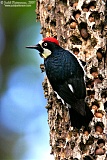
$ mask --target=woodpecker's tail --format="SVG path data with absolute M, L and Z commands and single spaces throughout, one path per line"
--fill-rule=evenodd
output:
M 71 121 L 71 126 L 75 127 L 79 129 L 83 126 L 87 127 L 92 119 L 93 118 L 93 114 L 87 105 L 85 103 L 85 107 L 86 115 L 84 116 L 80 114 L 72 108 L 69 108 L 70 119 Z

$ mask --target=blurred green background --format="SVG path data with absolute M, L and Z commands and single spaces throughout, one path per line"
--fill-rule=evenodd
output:
M 44 76 L 41 72 L 39 65 L 43 63 L 43 59 L 40 58 L 38 53 L 34 50 L 28 50 L 24 46 L 37 44 L 42 38 L 40 34 L 40 23 L 36 21 L 36 13 L 35 15 L 36 1 L 30 1 L 28 2 L 32 2 L 32 6 L 15 6 L 6 6 L 5 1 L 2 1 L 0 1 L 0 57 L 1 61 L 0 66 L 0 85 L 1 89 L 0 96 L 0 160 L 41 160 L 46 159 L 51 160 L 54 158 L 50 156 L 49 137 L 49 130 L 47 120 L 48 118 L 46 108 L 45 110 L 46 101 L 43 94 L 42 83 Z M 16 2 L 24 2 L 22 1 L 13 1 Z M 6 1 L 11 3 L 12 5 L 12 1 Z M 27 3 L 28 1 L 23 1 Z

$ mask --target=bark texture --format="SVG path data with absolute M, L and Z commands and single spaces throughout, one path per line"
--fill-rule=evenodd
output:
M 107 35 L 107 21 L 106 0 L 97 0 L 93 1 L 89 0 L 60 0 L 39 0 L 35 3 L 37 3 L 36 14 L 37 12 L 37 20 L 39 20 L 41 24 L 41 34 L 45 37 L 51 36 L 57 38 L 59 41 L 61 46 L 73 52 L 81 60 L 86 62 L 85 71 L 86 69 L 86 79 L 87 95 L 86 100 L 95 116 L 87 129 L 82 127 L 79 131 L 71 126 L 69 114 L 66 104 L 63 104 L 61 100 L 57 98 L 57 96 L 52 89 L 46 76 L 43 84 L 44 93 L 47 100 L 47 106 L 46 106 L 48 113 L 48 122 L 50 129 L 50 144 L 52 149 L 50 154 L 54 154 L 55 160 L 70 160 L 74 159 L 83 160 L 92 160 L 90 159 L 99 160 L 106 160 L 107 148 L 107 117 L 106 113 L 107 109 L 107 55 L 106 47 L 107 45 L 106 41 Z M 41 65 L 41 69 L 43 70 L 45 66 Z

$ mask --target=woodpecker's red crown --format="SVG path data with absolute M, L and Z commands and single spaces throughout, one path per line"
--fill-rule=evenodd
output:
M 43 38 L 44 43 L 46 41 L 52 42 L 58 45 L 59 45 L 59 43 L 57 39 L 53 37 L 45 37 L 47 38 Z

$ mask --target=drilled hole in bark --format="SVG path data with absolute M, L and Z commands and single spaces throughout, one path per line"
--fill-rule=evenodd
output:
M 94 19 L 99 20 L 100 18 L 100 13 L 99 15 L 98 11 L 93 11 L 90 15 L 89 17 L 94 17 Z
M 82 151 L 86 151 L 86 144 L 85 144 L 82 142 L 81 141 L 79 145 L 80 147 L 81 152 Z
M 104 104 L 104 109 L 107 114 L 107 100 Z
M 93 66 L 90 70 L 90 74 L 92 74 L 94 72 L 98 72 L 97 69 L 98 68 Z
M 73 12 L 73 16 L 76 20 L 77 19 L 80 17 L 81 13 L 81 11 L 79 10 L 77 10 Z
M 90 69 L 90 73 L 94 78 L 95 79 L 99 78 L 98 77 L 98 68 L 94 66 Z
M 93 9 L 92 10 L 96 8 L 96 1 L 91 1 L 89 4 L 89 9 Z
M 94 48 L 97 44 L 97 42 L 96 38 L 91 38 L 91 44 Z
M 79 54 L 79 49 L 77 47 L 72 49 L 74 54 L 77 55 Z
M 51 20 L 50 25 L 52 26 L 56 26 L 56 20 L 54 19 L 55 20 Z
M 86 143 L 88 145 L 92 145 L 94 142 L 94 137 L 92 136 L 90 136 Z
M 102 110 L 97 110 L 96 112 L 95 110 L 95 115 L 94 113 L 95 117 L 100 118 L 104 117 L 102 116 L 104 115 Z
M 94 127 L 95 127 L 95 131 L 100 134 L 102 133 L 104 129 L 104 125 L 103 122 L 97 122 Z
M 99 102 L 96 100 L 93 102 L 92 103 L 91 109 L 95 110 L 95 111 L 99 108 L 100 108 Z
M 73 19 L 71 19 L 66 23 L 69 24 L 73 22 L 77 22 Z
M 95 151 L 95 155 L 104 155 L 105 153 L 105 148 L 102 148 L 96 147 Z
M 89 88 L 93 88 L 94 86 L 94 80 L 90 79 L 87 78 L 86 83 L 86 87 Z
M 91 130 L 90 127 L 85 127 L 83 131 L 84 135 L 87 130 L 88 134 L 92 131 Z
M 85 160 L 94 160 L 93 157 L 89 156 L 86 156 L 82 159 Z
M 53 36 L 53 37 L 57 39 L 57 36 Z
M 88 4 L 87 4 L 84 2 L 82 7 L 81 7 L 84 12 L 88 12 L 89 8 Z
M 87 96 L 91 97 L 89 98 L 94 98 L 95 94 L 95 90 L 88 90 L 87 92 Z
M 71 19 L 66 23 L 69 24 L 71 29 L 75 29 L 77 25 L 77 22 L 75 20 Z
M 97 57 L 97 58 L 99 62 L 102 61 L 103 56 L 104 58 L 104 53 L 102 49 L 103 48 L 99 48 L 96 53 Z
M 81 45 L 82 43 L 82 41 L 77 37 L 73 35 L 74 36 L 71 36 L 70 40 L 72 43 L 73 44 Z
M 60 36 L 61 41 L 63 41 L 65 43 L 68 41 L 64 38 L 62 37 L 64 36 Z
M 76 7 L 78 4 L 78 0 L 71 0 L 73 1 L 69 1 L 69 5 L 72 7 Z
M 97 142 L 98 145 L 103 144 L 101 145 L 105 145 L 105 140 L 103 139 L 99 139 Z
M 83 28 L 87 29 L 87 23 L 83 22 L 81 22 L 78 26 L 79 30 L 81 30 Z
M 90 22 L 94 22 L 95 20 L 95 18 L 91 15 L 89 15 L 89 20 Z
M 59 1 L 65 4 L 67 4 L 67 0 L 61 0 Z
M 49 23 L 50 18 L 48 17 L 50 16 L 48 16 L 45 21 L 47 23 Z
M 88 40 L 86 39 L 90 38 L 90 36 L 87 29 L 87 23 L 83 22 L 81 22 L 78 26 L 78 28 L 80 32 L 81 37 L 85 40 Z
M 77 25 L 78 24 L 74 21 L 75 22 L 70 23 L 70 27 L 71 29 L 75 29 Z
M 106 98 L 107 96 L 107 89 L 103 89 L 101 95 L 102 98 Z
M 75 145 L 75 144 L 76 143 L 72 142 L 69 144 L 71 145 L 71 149 L 74 149 Z

